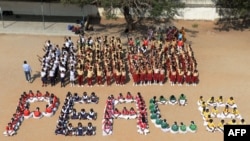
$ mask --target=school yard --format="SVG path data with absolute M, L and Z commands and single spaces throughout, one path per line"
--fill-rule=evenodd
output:
M 101 87 L 93 86 L 92 88 L 84 87 L 71 87 L 68 85 L 64 88 L 60 88 L 60 83 L 53 87 L 42 87 L 40 76 L 40 63 L 37 56 L 42 56 L 44 53 L 42 49 L 44 42 L 49 39 L 54 43 L 61 45 L 64 41 L 64 36 L 28 34 L 0 34 L 0 66 L 0 84 L 1 88 L 0 101 L 0 131 L 3 132 L 12 115 L 15 111 L 20 94 L 24 91 L 34 90 L 33 91 L 39 90 L 42 92 L 49 91 L 59 97 L 61 102 L 63 102 L 68 91 L 73 93 L 76 92 L 81 95 L 85 91 L 89 93 L 94 91 L 100 98 L 100 102 L 96 105 L 76 105 L 77 110 L 83 107 L 89 111 L 91 106 L 98 114 L 98 119 L 92 122 L 97 128 L 97 135 L 89 137 L 86 136 L 80 137 L 73 136 L 69 137 L 54 134 L 56 124 L 62 105 L 60 105 L 58 110 L 54 116 L 50 118 L 43 118 L 39 120 L 31 119 L 25 120 L 15 136 L 11 137 L 0 136 L 0 141 L 17 141 L 24 140 L 31 141 L 58 140 L 62 141 L 67 140 L 76 141 L 80 140 L 97 141 L 125 141 L 129 140 L 146 141 L 161 140 L 184 141 L 223 141 L 223 134 L 218 132 L 214 133 L 207 132 L 203 125 L 203 121 L 197 106 L 197 100 L 201 94 L 206 100 L 212 96 L 216 98 L 222 95 L 226 101 L 231 95 L 235 98 L 240 112 L 247 123 L 250 123 L 249 98 L 250 89 L 249 72 L 250 68 L 249 64 L 250 58 L 250 39 L 250 30 L 240 31 L 219 31 L 214 29 L 215 26 L 213 22 L 203 21 L 199 22 L 195 21 L 174 21 L 175 25 L 179 28 L 183 26 L 187 29 L 187 37 L 192 45 L 194 55 L 197 60 L 200 77 L 200 83 L 196 86 L 171 86 L 168 82 L 161 86 L 157 85 L 147 86 L 132 86 L 131 80 L 123 87 L 113 85 L 110 87 Z M 119 93 L 125 94 L 129 91 L 134 95 L 139 91 L 148 104 L 149 99 L 155 96 L 163 95 L 167 97 L 173 94 L 178 96 L 182 93 L 186 94 L 188 101 L 188 105 L 184 107 L 174 106 L 168 105 L 160 106 L 162 117 L 167 119 L 171 125 L 176 120 L 178 123 L 183 122 L 188 125 L 192 119 L 197 124 L 198 128 L 197 133 L 178 134 L 164 133 L 158 129 L 149 121 L 149 127 L 150 133 L 147 135 L 141 135 L 137 133 L 136 120 L 115 120 L 113 134 L 109 136 L 102 136 L 101 124 L 105 102 L 108 96 L 112 94 L 117 97 Z M 30 84 L 25 81 L 22 65 L 24 60 L 27 60 L 33 70 L 34 81 Z M 122 29 L 118 27 L 109 28 L 104 31 L 98 31 L 102 35 L 108 34 L 115 35 Z M 38 105 L 43 112 L 46 103 L 32 103 L 31 111 Z M 69 33 L 75 43 L 77 36 Z M 134 104 L 120 105 L 118 106 L 125 106 L 130 108 Z M 192 26 L 195 22 L 199 26 L 195 28 Z M 88 121 L 80 121 L 86 126 Z

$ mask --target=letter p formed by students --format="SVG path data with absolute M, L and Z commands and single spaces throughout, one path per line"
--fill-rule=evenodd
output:
M 244 141 L 248 141 L 250 136 L 250 125 L 225 125 L 224 128 L 224 141 L 235 140 Z

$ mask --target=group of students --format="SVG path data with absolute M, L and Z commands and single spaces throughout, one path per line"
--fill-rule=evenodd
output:
M 95 135 L 96 131 L 96 126 L 95 128 L 92 124 L 92 122 L 88 122 L 88 124 L 86 127 L 81 124 L 83 123 L 79 122 L 77 126 L 78 127 L 74 127 L 72 123 L 68 122 L 71 120 L 76 120 L 74 119 L 83 120 L 96 120 L 97 118 L 97 113 L 92 109 L 91 108 L 89 112 L 86 112 L 84 108 L 79 112 L 74 108 L 74 104 L 79 103 L 83 103 L 88 104 L 92 103 L 97 104 L 99 101 L 99 96 L 98 98 L 94 92 L 93 92 L 88 96 L 87 92 L 83 92 L 83 94 L 84 95 L 80 96 L 76 93 L 72 94 L 71 92 L 68 92 L 64 101 L 61 112 L 58 119 L 57 124 L 55 131 L 56 136 L 58 134 L 59 134 L 67 136 L 74 136 L 72 135 L 78 136 L 82 136 L 86 135 L 90 136 Z
M 171 87 L 178 83 L 178 86 L 182 86 L 183 84 L 196 86 L 199 81 L 199 75 L 197 67 L 197 64 L 192 47 L 184 43 L 186 39 L 182 37 L 185 33 L 185 28 L 180 28 L 182 29 L 176 31 L 170 41 L 162 37 L 158 37 L 159 34 L 163 34 L 162 31 L 151 32 L 153 33 L 148 37 L 144 37 L 142 40 L 138 37 L 134 39 L 129 37 L 128 42 L 128 62 L 129 70 L 132 75 L 133 80 L 135 85 L 145 85 L 158 84 L 162 85 L 167 81 L 171 82 Z
M 50 92 L 46 91 L 45 94 L 41 93 L 38 89 L 36 93 L 35 93 L 31 90 L 28 91 L 30 92 L 24 92 L 22 93 L 20 98 L 19 99 L 18 105 L 15 112 L 12 117 L 11 120 L 6 127 L 6 128 L 3 134 L 6 136 L 12 136 L 18 132 L 16 131 L 20 128 L 19 127 L 24 120 L 24 119 L 28 119 L 32 117 L 35 119 L 39 119 L 43 117 L 43 116 L 48 117 L 49 117 L 53 116 L 57 109 L 59 104 L 59 99 L 52 93 L 48 93 Z M 30 109 L 30 103 L 34 103 L 32 102 L 47 102 L 44 112 L 41 112 L 39 107 L 36 107 L 36 110 L 32 111 L 28 110 Z
M 201 95 L 197 103 L 199 107 L 199 112 L 200 110 L 204 121 L 204 125 L 208 131 L 213 132 L 217 131 L 224 132 L 224 125 L 228 124 L 229 125 L 242 124 L 246 124 L 245 120 L 241 115 L 237 107 L 237 105 L 233 97 L 229 97 L 225 102 L 223 96 L 218 96 L 220 97 L 216 98 L 213 96 L 210 97 L 207 101 L 205 100 L 204 99 Z M 214 118 L 220 119 L 220 121 L 218 124 L 214 123 Z
M 125 55 L 122 46 L 120 38 L 116 37 L 99 36 L 95 38 L 91 36 L 84 35 L 80 35 L 75 45 L 71 37 L 65 37 L 65 41 L 61 48 L 59 45 L 53 44 L 50 40 L 46 41 L 44 47 L 45 55 L 41 59 L 41 77 L 43 84 L 42 86 L 46 86 L 49 82 L 53 87 L 59 79 L 61 83 L 61 87 L 65 87 L 67 79 L 69 82 L 72 87 L 76 85 L 82 88 L 86 82 L 86 86 L 92 87 L 95 82 L 98 86 L 102 86 L 106 83 L 109 87 L 114 81 L 117 85 L 124 85 L 127 79 L 125 59 Z
M 151 100 L 150 98 L 149 104 L 150 116 L 151 122 L 158 128 L 162 128 L 160 129 L 164 132 L 178 133 L 187 133 L 188 131 L 194 133 L 195 133 L 197 129 L 197 125 L 192 120 L 189 126 L 186 125 L 182 122 L 181 121 L 179 126 L 178 123 L 176 121 L 170 126 L 166 119 L 162 119 L 161 113 L 159 108 L 158 105 L 167 104 L 175 105 L 178 104 L 181 106 L 185 106 L 187 103 L 187 99 L 185 95 L 181 93 L 178 99 L 173 95 L 170 96 L 168 101 L 162 94 L 157 100 L 157 98 L 155 95 Z
M 135 98 L 130 92 L 127 92 L 126 96 L 122 96 L 124 95 L 121 93 L 119 94 L 117 98 L 116 98 L 112 95 L 109 96 L 106 102 L 106 103 L 103 120 L 103 125 L 102 127 L 104 136 L 109 135 L 111 135 L 113 132 L 113 123 L 114 119 L 127 119 L 125 120 L 132 119 L 137 119 L 137 128 L 138 128 L 137 132 L 141 134 L 145 134 L 145 135 L 149 133 L 148 123 L 147 116 L 146 107 L 145 102 L 140 93 L 139 91 L 136 96 Z M 123 104 L 121 103 L 134 103 L 136 104 L 136 108 L 130 107 L 132 108 L 128 109 L 125 107 L 124 106 L 121 112 L 116 108 L 115 109 L 115 105 L 119 104 Z

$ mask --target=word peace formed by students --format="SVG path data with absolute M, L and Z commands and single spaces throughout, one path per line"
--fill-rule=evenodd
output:
M 102 121 L 102 132 L 103 136 L 111 135 L 113 132 L 113 127 L 115 119 L 137 120 L 137 131 L 139 134 L 146 135 L 150 133 L 148 123 L 148 117 L 154 123 L 156 127 L 161 129 L 163 132 L 178 133 L 185 133 L 189 132 L 194 133 L 197 131 L 197 126 L 193 120 L 188 126 L 181 121 L 179 125 L 176 120 L 171 126 L 167 120 L 162 117 L 158 105 L 178 105 L 182 107 L 187 106 L 187 99 L 185 94 L 180 94 L 179 97 L 172 95 L 167 99 L 162 95 L 158 98 L 155 96 L 149 100 L 149 108 L 150 114 L 147 113 L 147 108 L 146 103 L 139 91 L 134 97 L 129 91 L 127 94 L 123 96 L 122 92 L 116 97 L 112 94 L 107 98 L 104 110 L 104 113 Z M 93 108 L 87 111 L 83 108 L 78 112 L 74 107 L 75 104 L 93 104 L 98 105 L 99 97 L 93 92 L 89 94 L 84 91 L 81 97 L 76 93 L 68 92 L 62 106 L 57 123 L 55 131 L 55 135 L 76 136 L 92 136 L 96 134 L 96 126 L 92 125 L 91 120 L 97 120 L 97 114 Z M 3 134 L 6 136 L 12 136 L 16 134 L 22 122 L 30 118 L 40 119 L 43 117 L 51 117 L 58 110 L 59 100 L 54 94 L 47 91 L 43 94 L 38 90 L 35 94 L 31 89 L 28 93 L 24 92 L 19 99 L 18 105 L 14 113 Z M 237 106 L 232 96 L 230 97 L 227 102 L 223 102 L 223 98 L 221 95 L 217 100 L 212 97 L 208 101 L 204 101 L 202 95 L 198 101 L 199 109 L 201 112 L 207 130 L 211 132 L 219 131 L 224 132 L 223 125 L 232 125 L 237 124 L 236 119 L 240 120 L 239 124 L 245 124 L 244 120 L 237 110 Z M 34 110 L 30 111 L 30 104 L 35 102 L 47 102 L 44 112 L 41 112 L 39 106 Z M 75 127 L 70 121 L 73 120 L 87 120 L 89 121 L 85 127 L 80 121 Z M 126 105 L 126 103 L 134 103 L 136 105 L 128 108 L 125 106 L 120 110 L 115 106 L 118 104 L 122 104 Z M 213 118 L 220 118 L 221 122 L 216 126 L 213 122 Z M 218 112 L 215 107 L 223 108 L 223 112 Z M 227 123 L 223 119 L 233 119 Z M 212 106 L 212 110 L 208 108 Z

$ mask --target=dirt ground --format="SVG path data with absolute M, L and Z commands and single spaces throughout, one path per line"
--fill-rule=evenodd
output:
M 31 141 L 58 140 L 62 141 L 67 140 L 77 141 L 82 139 L 90 141 L 123 141 L 132 140 L 157 141 L 162 139 L 180 141 L 180 140 L 191 141 L 201 140 L 204 141 L 223 141 L 223 133 L 208 133 L 203 125 L 203 121 L 196 103 L 201 94 L 206 99 L 212 96 L 217 97 L 221 95 L 226 99 L 233 95 L 238 105 L 238 109 L 247 123 L 250 123 L 249 99 L 250 89 L 250 75 L 249 71 L 250 51 L 249 44 L 250 31 L 232 31 L 226 32 L 214 30 L 214 23 L 206 21 L 196 22 L 198 21 L 174 21 L 175 25 L 179 28 L 183 26 L 187 29 L 187 37 L 193 48 L 195 58 L 197 59 L 200 76 L 200 82 L 196 87 L 192 86 L 171 86 L 168 82 L 162 86 L 155 85 L 149 86 L 133 86 L 131 81 L 123 87 L 113 85 L 110 87 L 99 87 L 95 86 L 91 88 L 84 87 L 82 88 L 66 86 L 66 88 L 60 88 L 59 83 L 54 87 L 43 87 L 39 76 L 40 72 L 40 64 L 37 57 L 43 55 L 42 47 L 45 41 L 49 39 L 54 43 L 61 45 L 64 40 L 63 36 L 45 36 L 23 35 L 16 35 L 0 34 L 0 41 L 1 45 L 0 50 L 0 73 L 1 71 L 0 80 L 1 91 L 0 98 L 0 131 L 4 131 L 6 125 L 15 111 L 20 94 L 24 91 L 32 90 L 34 91 L 39 90 L 42 92 L 49 91 L 59 97 L 61 101 L 64 101 L 67 91 L 80 93 L 81 94 L 85 91 L 89 93 L 94 91 L 100 98 L 100 103 L 97 105 L 76 105 L 77 110 L 85 106 L 87 111 L 92 107 L 98 114 L 98 119 L 92 123 L 97 127 L 97 135 L 90 137 L 67 137 L 54 134 L 57 119 L 62 105 L 52 118 L 43 118 L 39 120 L 31 119 L 25 120 L 18 131 L 18 134 L 12 137 L 6 137 L 0 134 L 0 140 L 5 141 L 9 140 L 14 141 L 26 140 Z M 124 94 L 129 91 L 134 95 L 138 92 L 141 92 L 146 102 L 155 95 L 157 96 L 162 95 L 168 97 L 173 94 L 178 96 L 182 93 L 186 94 L 188 99 L 188 105 L 184 107 L 165 105 L 167 106 L 160 106 L 163 118 L 166 118 L 171 124 L 175 121 L 187 124 L 192 120 L 198 125 L 198 133 L 176 134 L 164 133 L 150 122 L 149 123 L 150 134 L 146 135 L 139 135 L 136 130 L 136 120 L 114 120 L 114 126 L 113 135 L 109 136 L 102 136 L 101 123 L 105 102 L 108 95 L 112 94 L 117 97 L 120 92 Z M 31 84 L 26 82 L 22 68 L 23 60 L 27 60 L 33 70 L 34 81 Z M 104 35 L 108 33 L 116 35 L 122 29 L 118 27 L 109 28 L 105 31 L 98 31 Z M 34 103 L 31 110 L 38 106 L 43 110 L 46 103 Z M 191 26 L 195 23 L 199 25 L 195 28 Z M 118 105 L 130 107 L 134 105 L 129 104 L 127 105 Z M 82 121 L 85 126 L 88 121 Z M 73 41 L 76 41 L 77 37 L 73 37 Z

